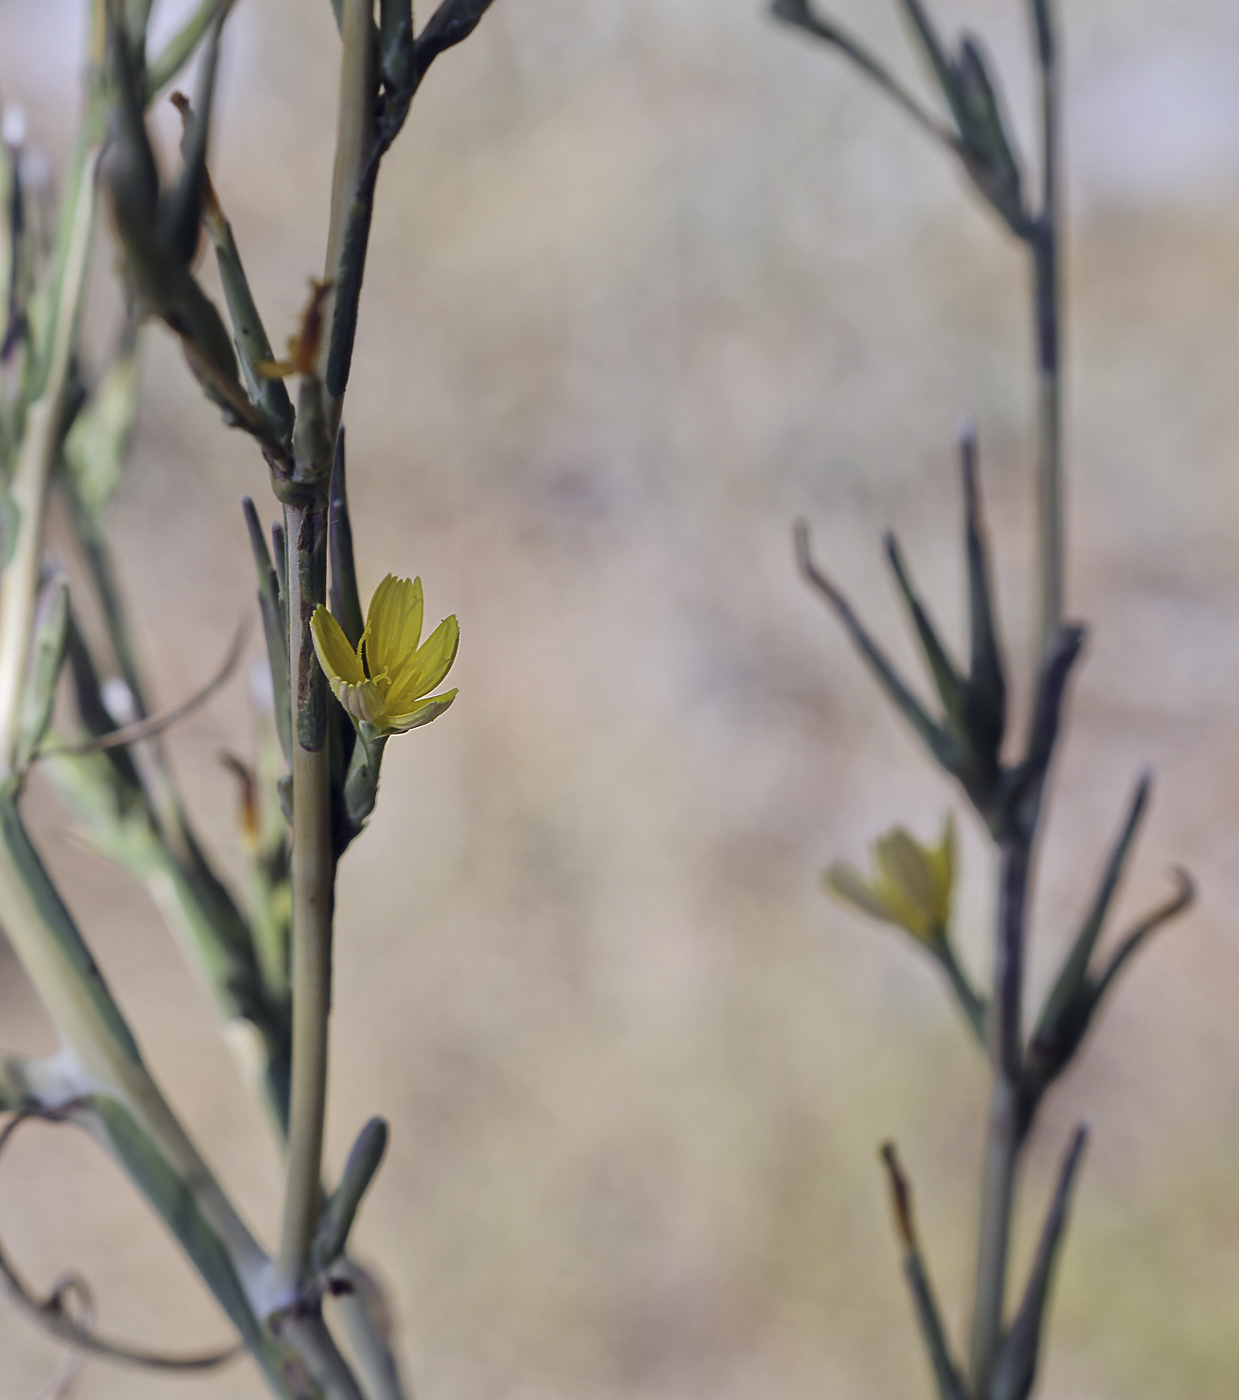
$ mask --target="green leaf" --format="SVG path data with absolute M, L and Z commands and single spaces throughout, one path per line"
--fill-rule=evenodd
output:
M 161 89 L 171 82 L 189 60 L 220 11 L 226 10 L 233 0 L 202 0 L 198 8 L 149 66 L 146 79 L 146 96 L 149 103 Z
M 977 481 L 975 436 L 969 424 L 961 434 L 960 443 L 965 505 L 965 551 L 968 577 L 970 653 L 966 708 L 968 730 L 978 757 L 996 778 L 1001 765 L 1001 750 L 1006 724 L 1006 679 L 995 615 L 988 551 Z
M 957 776 L 962 770 L 961 756 L 952 738 L 929 715 L 903 681 L 851 608 L 846 599 L 816 567 L 811 558 L 807 526 L 801 521 L 795 525 L 794 536 L 799 564 L 806 577 L 829 602 L 871 670 L 887 697 L 921 739 L 938 763 L 950 774 Z
M 50 723 L 57 685 L 66 654 L 69 611 L 69 596 L 67 580 L 62 574 L 52 576 L 42 588 L 36 605 L 25 689 L 14 761 L 18 773 L 27 770 L 43 739 Z
M 380 43 L 379 48 L 380 72 L 385 86 L 392 90 L 400 90 L 408 85 L 413 71 L 414 53 L 413 7 L 410 0 L 380 0 L 379 9 L 380 14 L 379 23 Z
M 922 1254 L 915 1227 L 910 1186 L 901 1168 L 894 1145 L 886 1142 L 881 1150 L 881 1159 L 887 1171 L 898 1232 L 902 1248 L 905 1276 L 912 1294 L 918 1322 L 934 1375 L 939 1400 L 968 1400 L 960 1371 L 952 1356 L 941 1314 Z
M 954 133 L 946 130 L 866 47 L 835 23 L 816 14 L 806 0 L 773 0 L 770 11 L 775 17 L 804 31 L 836 48 L 872 81 L 899 105 L 926 131 L 951 149 L 955 148 Z
M 901 0 L 906 15 L 919 42 L 923 56 L 958 124 L 963 125 L 960 121 L 962 108 L 960 95 L 957 89 L 954 69 L 930 17 L 920 0 Z
M 242 504 L 258 579 L 258 599 L 263 626 L 273 690 L 273 704 L 277 731 L 286 761 L 291 763 L 291 713 L 288 642 L 278 574 L 272 563 L 252 498 L 244 497 Z
M 92 522 L 98 523 L 124 474 L 137 408 L 138 388 L 137 327 L 129 326 L 118 352 L 99 383 L 75 418 L 65 440 L 63 452 L 75 493 L 83 511 Z
M 415 67 L 419 80 L 437 56 L 468 38 L 489 8 L 493 0 L 443 0 L 416 39 L 414 46 Z
M 971 738 L 966 729 L 966 699 L 964 681 L 939 638 L 933 624 L 912 585 L 894 534 L 887 534 L 886 541 L 888 560 L 913 623 L 947 719 L 961 748 L 971 746 Z
M 991 1400 L 1027 1400 L 1035 1383 L 1044 1319 L 1057 1255 L 1066 1225 L 1072 1190 L 1088 1135 L 1086 1127 L 1080 1126 L 1076 1131 L 1061 1164 L 1057 1185 L 1045 1222 L 1021 1306 L 1003 1340 L 996 1361 L 990 1392 Z
M 345 431 L 342 426 L 337 436 L 336 451 L 329 497 L 329 553 L 331 570 L 330 593 L 330 610 L 340 625 L 351 646 L 358 647 L 364 628 L 364 620 L 357 583 L 346 477 Z
M 381 1117 L 373 1117 L 364 1125 L 349 1155 L 337 1189 L 331 1195 L 324 1209 L 312 1250 L 313 1267 L 317 1270 L 329 1268 L 343 1253 L 359 1207 L 378 1170 L 387 1147 L 389 1132 L 387 1123 Z
M 21 520 L 21 510 L 7 489 L 0 488 L 0 569 L 5 568 L 11 561 L 16 546 Z
M 1169 921 L 1188 909 L 1195 899 L 1195 885 L 1189 872 L 1177 867 L 1174 872 L 1178 888 L 1174 895 L 1143 918 L 1122 940 L 1094 989 L 1094 1004 L 1100 1003 L 1120 971 L 1150 935 Z
M 17 807 L 17 783 L 11 778 L 0 787 L 0 837 L 14 869 L 19 873 L 26 893 L 45 934 L 49 955 L 62 964 L 65 984 L 73 983 L 69 994 L 87 1017 L 103 1026 L 119 1053 L 136 1062 L 141 1059 L 133 1036 L 105 982 L 103 976 L 28 835 Z M 67 1014 L 63 1025 L 50 1007 L 62 1035 L 68 1031 Z
M 344 829 L 336 834 L 337 855 L 360 833 L 371 814 L 376 803 L 382 759 L 388 736 L 375 731 L 372 726 L 358 725 L 357 739 L 345 778 L 343 792 L 345 821 Z
M 204 198 L 208 182 L 206 160 L 218 59 L 220 32 L 226 10 L 221 9 L 210 28 L 199 67 L 195 102 L 185 115 L 185 128 L 182 144 L 183 166 L 180 176 L 159 202 L 159 231 L 161 240 L 171 256 L 187 266 L 192 261 L 198 246 Z
M 1089 986 L 1089 967 L 1110 907 L 1147 807 L 1152 775 L 1145 772 L 1137 784 L 1124 825 L 1110 853 L 1092 905 L 1047 996 L 1033 1035 L 1031 1053 L 1034 1063 L 1043 1061 L 1051 1077 L 1070 1058 L 1083 1036 L 1092 1007 Z
M 192 1186 L 172 1168 L 123 1104 L 107 1095 L 96 1095 L 91 1103 L 109 1143 L 134 1182 L 180 1244 L 236 1328 L 248 1348 L 260 1362 L 279 1394 L 293 1400 L 293 1393 L 287 1388 L 281 1351 L 256 1316 L 230 1254 L 201 1211 Z
M 1024 236 L 1028 226 L 1028 216 L 1024 205 L 1022 172 L 1011 141 L 998 94 L 977 41 L 965 36 L 955 68 L 956 84 L 961 104 L 963 147 L 962 156 L 972 178 L 980 191 L 1017 236 Z
M 204 210 L 204 223 L 214 248 L 237 351 L 249 395 L 266 416 L 271 430 L 287 447 L 291 442 L 295 414 L 290 396 L 283 380 L 261 372 L 256 366 L 274 359 L 273 351 L 247 279 L 231 227 L 219 206 L 213 191 L 209 191 Z

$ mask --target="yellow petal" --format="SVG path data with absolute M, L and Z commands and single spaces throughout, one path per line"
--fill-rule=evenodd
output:
M 946 927 L 950 917 L 954 877 L 954 836 L 953 817 L 948 813 L 939 845 L 926 852 L 933 893 L 931 903 L 931 912 L 934 923 L 939 927 Z
M 366 679 L 358 684 L 337 683 L 333 681 L 333 689 L 340 703 L 349 715 L 356 720 L 380 724 L 385 715 L 386 707 L 382 694 L 374 681 Z
M 320 663 L 338 697 L 340 684 L 358 685 L 366 678 L 360 660 L 339 623 L 325 606 L 319 605 L 312 616 L 311 627 L 315 649 Z
M 402 715 L 386 714 L 382 721 L 382 727 L 388 733 L 402 733 L 430 722 L 449 708 L 459 691 L 455 689 L 437 696 L 432 697 L 421 702 L 410 713 Z
M 823 882 L 827 889 L 869 915 L 887 922 L 896 922 L 891 910 L 855 867 L 842 862 L 835 862 L 824 875 Z
M 459 644 L 459 628 L 455 615 L 445 618 L 418 651 L 393 674 L 387 695 L 388 708 L 394 712 L 404 709 L 436 687 L 445 677 L 453 664 Z
M 934 888 L 928 860 L 923 849 L 900 825 L 876 843 L 874 854 L 879 876 L 878 886 L 889 905 L 900 912 L 900 920 L 909 931 L 923 937 L 930 927 Z
M 372 678 L 385 674 L 390 679 L 417 650 L 422 626 L 423 600 L 421 581 L 401 579 L 389 574 L 379 584 L 371 600 L 367 615 L 366 631 L 363 641 L 367 666 Z

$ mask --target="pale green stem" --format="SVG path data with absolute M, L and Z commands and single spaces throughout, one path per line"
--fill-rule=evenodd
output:
M 34 606 L 37 592 L 48 484 L 58 447 L 64 392 L 85 281 L 96 200 L 94 168 L 98 152 L 88 153 L 75 195 L 62 278 L 48 356 L 48 372 L 40 396 L 29 405 L 9 492 L 20 514 L 17 539 L 10 561 L 0 580 L 0 774 L 11 770 L 22 706 Z
M 191 1192 L 203 1214 L 226 1247 L 241 1275 L 257 1289 L 267 1258 L 224 1195 L 143 1064 L 134 1041 L 73 922 L 25 832 L 14 803 L 12 784 L 0 797 L 0 900 L 5 932 L 50 1017 L 64 1046 L 72 1053 L 90 1090 L 108 1095 L 125 1106 Z
M 993 1082 L 982 1178 L 982 1212 L 980 1226 L 974 1312 L 972 1322 L 970 1369 L 973 1394 L 980 1400 L 986 1400 L 1003 1329 L 1011 1227 L 1019 1149 L 1015 1129 L 1016 1106 L 1013 1088 L 1002 1075 L 996 1075 Z
M 289 594 L 290 691 L 294 710 L 293 756 L 292 941 L 292 1057 L 287 1178 L 276 1293 L 295 1295 L 305 1273 L 322 1200 L 321 1168 L 328 1048 L 332 911 L 335 872 L 330 829 L 330 761 L 324 716 L 325 684 L 313 650 L 310 620 L 315 605 L 325 602 L 326 496 L 342 404 L 338 399 L 324 405 L 325 431 L 317 444 L 308 430 L 303 437 L 324 460 L 299 463 L 299 472 L 311 481 L 310 502 L 285 505 Z M 373 139 L 373 0 L 345 0 L 338 122 L 326 264 L 326 278 L 335 281 L 353 196 Z M 305 383 L 298 428 L 305 429 Z
M 325 599 L 325 499 L 320 503 L 288 505 L 285 510 L 289 592 L 290 688 L 294 710 L 292 769 L 293 788 L 292 907 L 292 1057 L 286 1193 L 276 1283 L 276 1298 L 292 1300 L 304 1279 L 322 1201 L 321 1170 L 327 1070 L 334 874 L 330 816 L 330 755 L 326 742 L 325 683 L 313 649 L 310 621 L 314 607 Z
M 981 1212 L 970 1351 L 971 1392 L 979 1400 L 986 1400 L 1004 1329 L 1011 1226 L 1020 1154 L 1026 1125 L 1021 1122 L 1020 1086 L 1022 1075 L 1022 1006 L 1025 938 L 1032 846 L 1037 813 L 1034 807 L 1028 826 L 1003 842 L 996 928 L 997 932 L 989 1031 L 993 1081 L 982 1178 Z

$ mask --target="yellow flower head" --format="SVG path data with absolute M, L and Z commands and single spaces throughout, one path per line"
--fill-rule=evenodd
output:
M 381 734 L 401 733 L 432 721 L 452 703 L 456 689 L 424 699 L 445 677 L 455 659 L 458 643 L 458 625 L 455 615 L 446 618 L 419 647 L 423 618 L 423 596 L 420 578 L 411 581 L 388 574 L 378 586 L 370 602 L 364 631 L 355 651 L 334 616 L 322 605 L 316 608 L 311 623 L 316 654 L 337 699 L 354 720 L 370 725 Z
M 902 827 L 894 828 L 874 844 L 874 875 L 868 881 L 854 867 L 842 862 L 834 864 L 824 876 L 827 888 L 871 916 L 899 926 L 927 945 L 939 945 L 946 939 L 951 907 L 954 873 L 954 840 L 952 819 L 948 816 L 938 847 L 925 848 Z

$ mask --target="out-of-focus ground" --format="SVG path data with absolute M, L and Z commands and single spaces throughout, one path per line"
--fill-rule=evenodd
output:
M 391 1283 L 410 1374 L 424 1400 L 808 1400 L 927 1395 L 874 1150 L 894 1136 L 914 1178 L 921 1226 L 956 1335 L 970 1264 L 984 1075 L 933 974 L 898 938 L 825 900 L 816 873 L 899 820 L 928 837 L 951 806 L 963 828 L 962 944 L 981 970 L 991 877 L 977 831 L 875 694 L 835 623 L 794 574 L 788 522 L 807 515 L 820 557 L 906 663 L 912 653 L 880 561 L 879 530 L 892 524 L 956 638 L 961 610 L 952 432 L 964 411 L 977 418 L 1012 660 L 1027 678 L 1031 528 L 1029 339 L 1022 263 L 938 154 L 835 57 L 764 18 L 753 0 L 499 0 L 471 41 L 436 64 L 383 171 L 348 419 L 353 505 L 366 590 L 388 571 L 421 573 L 432 617 L 460 614 L 459 700 L 446 719 L 390 746 L 378 814 L 341 872 L 329 1163 L 371 1112 L 391 1118 L 393 1147 L 358 1230 Z M 1084 903 L 1139 767 L 1157 769 L 1156 804 L 1121 911 L 1160 896 L 1176 860 L 1200 878 L 1200 905 L 1142 956 L 1043 1121 L 1027 1184 L 1020 1272 L 1062 1142 L 1081 1115 L 1096 1127 L 1062 1268 L 1043 1394 L 1080 1400 L 1233 1397 L 1239 1365 L 1239 634 L 1239 12 L 1226 0 L 1080 0 L 1064 9 L 1070 204 L 1071 611 L 1093 623 L 1042 867 L 1031 995 Z M 170 705 L 211 673 L 253 591 L 238 498 L 267 492 L 258 455 L 202 401 L 169 337 L 150 330 L 136 462 L 114 508 L 115 539 L 156 697 Z M 337 46 L 326 1 L 244 0 L 230 21 L 213 170 L 274 337 L 284 337 L 321 262 Z M 31 796 L 48 853 L 158 1072 L 261 1233 L 275 1228 L 278 1173 L 260 1113 L 239 1092 L 205 1004 L 144 897 L 72 840 L 69 820 L 41 790 Z M 117 1171 L 70 1130 L 30 1127 L 0 1166 L 0 1239 L 40 1285 L 71 1264 L 96 1285 L 100 1324 L 115 1335 L 190 1348 L 226 1337 L 223 1320 Z M 59 162 L 71 130 L 79 4 L 5 0 L 0 10 L 0 88 Z M 234 786 L 216 756 L 252 742 L 242 679 L 173 736 L 176 764 L 213 850 L 235 872 Z M 259 1396 L 247 1368 L 185 1381 L 94 1364 L 77 1392 L 86 1400 Z M 941 1 L 943 22 L 982 24 L 1027 131 L 1023 7 L 1014 0 Z M 0 1395 L 31 1394 L 59 1351 L 0 1308 Z M 11 959 L 0 975 L 0 1041 L 46 1048 L 49 1035 Z M 894 7 L 838 0 L 834 7 L 918 78 Z

